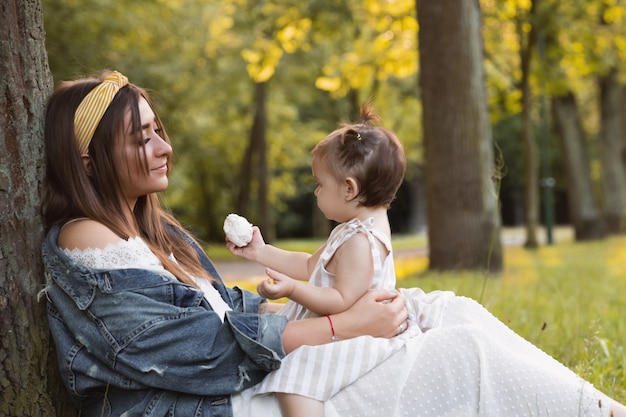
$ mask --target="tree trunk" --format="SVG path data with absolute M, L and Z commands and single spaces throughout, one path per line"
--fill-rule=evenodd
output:
M 555 126 L 561 145 L 566 168 L 568 185 L 567 189 L 571 221 L 574 227 L 576 240 L 588 240 L 602 238 L 605 234 L 605 229 L 593 193 L 590 170 L 590 165 L 584 135 L 576 102 L 573 93 L 552 98 L 552 110 Z
M 479 1 L 455 0 L 444 1 L 417 0 L 417 12 L 419 24 L 420 86 L 422 95 L 425 161 L 425 178 L 430 258 L 430 268 L 437 270 L 464 269 L 498 271 L 502 269 L 502 254 L 498 200 L 492 178 L 494 174 L 494 156 L 491 127 L 487 109 Z
M 598 81 L 599 85 L 601 114 L 600 128 L 602 184 L 604 207 L 604 218 L 608 233 L 623 233 L 626 229 L 626 171 L 622 157 L 626 147 L 624 142 L 625 132 L 624 102 L 621 85 L 619 83 L 617 71 L 614 67 L 607 75 L 599 77 Z
M 52 80 L 47 60 L 41 5 L 39 0 L 4 0 L 0 7 L 0 92 L 0 194 L 0 354 L 0 416 L 22 417 L 64 415 L 75 414 L 67 401 L 67 396 L 59 378 L 46 320 L 45 301 L 38 302 L 37 294 L 45 285 L 40 249 L 43 232 L 42 220 L 39 214 L 40 201 L 38 192 L 44 172 L 43 162 L 43 124 L 46 99 L 52 88 Z
M 518 35 L 520 39 L 521 80 L 520 86 L 522 101 L 522 140 L 524 147 L 525 212 L 526 248 L 538 248 L 537 229 L 539 222 L 539 161 L 537 145 L 535 139 L 531 114 L 531 105 L 532 101 L 529 80 L 532 52 L 537 40 L 536 29 L 534 21 L 526 39 L 525 38 L 521 20 L 519 22 Z M 530 12 L 531 22 L 535 15 L 537 0 L 533 0 Z
M 262 230 L 264 238 L 268 242 L 274 240 L 276 233 L 271 218 L 269 207 L 269 175 L 267 163 L 267 146 L 266 142 L 267 130 L 267 112 L 266 108 L 267 96 L 267 82 L 260 82 L 255 84 L 255 113 L 252 126 L 250 131 L 249 144 L 242 162 L 239 194 L 237 204 L 237 212 L 246 217 L 250 209 L 253 186 L 256 186 L 257 204 L 258 217 L 256 223 Z
M 253 131 L 254 139 L 257 143 L 258 155 L 258 164 L 257 175 L 258 184 L 257 195 L 259 218 L 259 225 L 264 232 L 264 236 L 268 242 L 276 239 L 276 232 L 273 223 L 269 203 L 269 175 L 267 157 L 267 131 L 268 127 L 267 114 L 267 82 L 257 84 L 256 105 L 257 109 Z
M 417 170 L 418 174 L 410 177 L 406 179 L 410 191 L 411 211 L 408 228 L 410 233 L 419 233 L 424 231 L 427 223 L 426 214 L 426 199 L 423 181 L 423 174 L 421 170 Z

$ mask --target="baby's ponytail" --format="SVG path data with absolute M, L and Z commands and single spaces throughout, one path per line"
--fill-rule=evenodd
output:
M 372 125 L 381 122 L 381 118 L 375 111 L 372 101 L 368 99 L 362 106 L 360 110 L 360 120 L 359 124 L 364 125 Z

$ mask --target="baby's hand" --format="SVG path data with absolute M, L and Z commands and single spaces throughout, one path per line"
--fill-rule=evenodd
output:
M 257 289 L 258 294 L 265 298 L 271 299 L 273 300 L 285 297 L 289 297 L 292 293 L 295 285 L 295 280 L 283 274 L 277 272 L 267 267 L 266 272 L 269 278 L 259 283 Z
M 232 254 L 243 257 L 249 260 L 256 261 L 258 256 L 259 251 L 265 246 L 264 240 L 258 227 L 253 225 L 252 230 L 252 239 L 247 245 L 242 247 L 238 246 L 233 242 L 226 238 L 226 246 Z

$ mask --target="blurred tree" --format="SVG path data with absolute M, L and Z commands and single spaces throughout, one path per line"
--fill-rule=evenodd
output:
M 517 5 L 516 10 L 517 29 L 520 42 L 520 53 L 521 75 L 520 85 L 522 105 L 522 142 L 524 146 L 525 214 L 525 225 L 526 235 L 525 248 L 538 248 L 537 229 L 539 222 L 540 203 L 539 194 L 539 185 L 540 165 L 537 143 L 534 134 L 534 127 L 532 119 L 532 94 L 530 82 L 531 63 L 533 52 L 537 45 L 537 34 L 538 18 L 536 13 L 538 0 L 532 0 L 528 11 L 522 11 L 523 6 Z
M 52 88 L 52 80 L 47 61 L 41 4 L 39 0 L 9 0 L 2 3 L 0 18 L 2 33 L 0 44 L 0 88 L 3 92 L 0 97 L 0 178 L 0 291 L 0 416 L 15 417 L 75 415 L 59 377 L 47 326 L 45 302 L 38 302 L 38 293 L 45 285 L 43 266 L 39 249 L 43 235 L 43 225 L 39 211 L 40 201 L 38 192 L 44 172 L 43 147 L 43 124 L 46 99 Z
M 550 0 L 553 11 L 558 6 L 558 12 L 549 13 L 546 26 L 547 39 L 550 44 L 547 63 L 554 115 L 560 118 L 554 122 L 560 135 L 564 158 L 575 158 L 566 162 L 568 175 L 570 208 L 577 239 L 593 239 L 605 236 L 607 225 L 617 231 L 622 227 L 626 213 L 625 170 L 620 154 L 624 147 L 624 113 L 619 91 L 621 87 L 616 71 L 626 56 L 626 30 L 623 24 L 626 8 L 623 0 L 609 1 L 600 0 L 566 3 Z M 596 190 L 603 200 L 603 207 L 599 206 L 596 200 Z M 593 140 L 596 135 L 600 141 Z
M 574 227 L 576 240 L 587 240 L 605 237 L 605 230 L 592 188 L 590 169 L 590 164 L 584 131 L 581 124 L 579 110 L 573 93 L 570 93 L 554 96 L 551 103 L 554 123 L 557 134 L 561 142 L 567 172 L 569 205 L 571 213 L 571 221 Z
M 256 186 L 257 194 L 256 204 L 258 224 L 263 231 L 266 240 L 271 241 L 275 238 L 276 232 L 269 205 L 269 193 L 270 173 L 268 167 L 268 149 L 267 142 L 268 118 L 267 112 L 269 84 L 284 53 L 293 53 L 302 47 L 308 47 L 306 40 L 311 24 L 310 20 L 302 9 L 307 6 L 297 2 L 293 4 L 285 2 L 279 4 L 270 1 L 264 2 L 255 1 L 250 4 L 242 3 L 244 13 L 239 14 L 242 26 L 249 35 L 243 36 L 244 44 L 242 55 L 247 63 L 248 74 L 255 84 L 254 97 L 254 116 L 249 135 L 249 141 L 241 165 L 241 171 L 236 209 L 241 214 L 247 217 L 250 207 L 250 194 L 254 184 Z
M 533 104 L 531 99 L 536 94 L 532 81 L 532 70 L 527 78 L 527 86 L 531 92 L 522 98 L 523 85 L 522 64 L 522 42 L 526 42 L 526 48 L 533 48 L 532 42 L 527 41 L 529 35 L 528 14 L 530 2 L 521 0 L 498 1 L 494 0 L 481 0 L 485 57 L 486 82 L 490 116 L 494 132 L 495 155 L 502 179 L 499 189 L 500 210 L 502 214 L 503 224 L 510 226 L 527 225 L 527 197 L 529 180 L 527 180 L 525 166 L 527 162 L 521 116 L 526 100 Z M 534 121 L 535 112 L 530 110 L 529 114 Z M 531 54 L 523 55 L 530 58 Z
M 623 1 L 602 2 L 598 10 L 599 20 L 595 42 L 596 59 L 599 63 L 598 83 L 600 114 L 600 128 L 599 135 L 601 146 L 602 185 L 604 208 L 604 218 L 608 233 L 626 233 L 626 165 L 623 158 L 626 151 L 626 116 L 623 84 L 619 79 L 619 68 L 623 63 L 626 56 L 626 32 L 624 25 L 626 18 L 626 9 Z
M 604 206 L 604 218 L 608 233 L 626 233 L 626 166 L 623 159 L 626 149 L 626 115 L 623 89 L 618 80 L 618 73 L 616 68 L 611 68 L 607 74 L 598 76 L 600 108 L 600 132 L 599 132 L 601 147 L 602 186 Z
M 429 265 L 430 269 L 476 269 L 488 271 L 500 271 L 503 264 L 497 196 L 493 181 L 495 175 L 491 126 L 489 122 L 483 64 L 483 48 L 480 27 L 481 15 L 479 3 L 460 0 L 441 2 L 416 0 L 419 25 L 420 71 L 420 85 L 422 94 L 426 168 L 425 173 L 428 210 Z

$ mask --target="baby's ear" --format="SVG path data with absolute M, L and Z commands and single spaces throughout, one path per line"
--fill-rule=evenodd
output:
M 88 176 L 91 176 L 92 174 L 92 169 L 91 162 L 90 158 L 88 154 L 83 154 L 81 157 L 83 164 L 85 170 Z
M 346 201 L 350 201 L 356 198 L 359 193 L 359 188 L 358 184 L 354 178 L 352 177 L 348 177 L 345 179 L 346 193 Z

